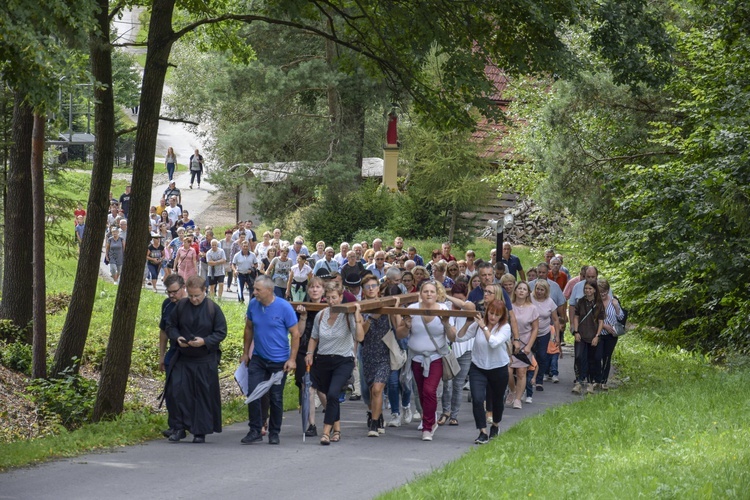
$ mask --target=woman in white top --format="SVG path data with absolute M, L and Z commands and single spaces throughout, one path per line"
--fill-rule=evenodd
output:
M 404 314 L 404 316 L 394 316 L 397 337 L 402 338 L 409 334 L 408 346 L 411 368 L 423 410 L 422 421 L 422 441 L 431 441 L 438 426 L 436 421 L 437 399 L 437 389 L 443 375 L 442 357 L 446 355 L 450 349 L 447 342 L 448 335 L 455 336 L 455 328 L 449 324 L 449 316 L 441 316 L 421 315 L 412 317 Z M 409 305 L 409 309 L 448 310 L 447 306 L 443 303 L 438 302 L 438 286 L 435 282 L 427 281 L 420 286 L 420 302 Z
M 338 282 L 328 282 L 325 287 L 326 301 L 330 306 L 318 313 L 315 319 L 305 358 L 306 365 L 311 367 L 315 363 L 318 380 L 318 389 L 326 394 L 326 405 L 323 434 L 320 441 L 322 445 L 328 445 L 332 442 L 338 442 L 341 436 L 340 425 L 339 393 L 354 369 L 354 341 L 360 342 L 364 339 L 363 320 L 358 303 L 354 314 L 333 313 L 331 307 L 341 304 L 344 292 Z M 317 347 L 317 353 L 313 359 Z
M 297 256 L 297 265 L 292 267 L 289 273 L 289 278 L 287 283 L 286 294 L 287 300 L 295 301 L 299 302 L 304 301 L 307 291 L 307 286 L 313 275 L 311 267 L 306 262 L 308 257 L 301 254 Z
M 486 305 L 484 315 L 478 312 L 475 323 L 466 323 L 458 333 L 456 342 L 475 341 L 471 353 L 471 364 L 469 372 L 473 411 L 476 426 L 480 433 L 475 442 L 482 445 L 498 435 L 498 428 L 503 412 L 503 396 L 507 387 L 509 375 L 508 367 L 510 360 L 507 350 L 507 345 L 511 335 L 511 329 L 508 320 L 508 313 L 503 300 L 495 300 Z M 487 421 L 483 403 L 486 392 L 492 392 L 492 424 L 488 436 L 487 429 Z
M 547 354 L 547 349 L 549 342 L 558 343 L 557 334 L 560 330 L 560 325 L 557 311 L 557 307 L 550 297 L 550 286 L 546 279 L 538 279 L 535 284 L 532 296 L 532 302 L 539 313 L 538 333 L 535 345 L 536 358 L 538 363 L 538 368 L 535 375 L 536 379 L 535 385 L 537 391 L 543 391 L 543 380 L 549 369 L 550 358 Z M 527 385 L 527 393 L 531 390 L 531 386 L 532 376 Z M 554 334 L 550 335 L 551 327 L 554 327 Z

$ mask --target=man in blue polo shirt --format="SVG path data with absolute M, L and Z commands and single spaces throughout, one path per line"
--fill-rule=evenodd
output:
M 274 281 L 269 277 L 261 274 L 254 283 L 254 297 L 249 303 L 246 315 L 246 323 L 244 333 L 244 347 L 241 362 L 248 365 L 248 394 L 252 393 L 260 382 L 270 379 L 273 374 L 283 370 L 285 373 L 279 385 L 273 385 L 269 391 L 270 397 L 269 444 L 280 444 L 279 433 L 281 428 L 283 413 L 283 394 L 286 378 L 286 373 L 294 370 L 296 366 L 295 360 L 299 346 L 300 334 L 297 326 L 298 320 L 293 307 L 286 301 L 275 296 L 274 291 Z M 250 430 L 241 441 L 244 445 L 262 441 L 262 426 L 261 403 L 259 399 L 248 404 Z M 290 349 L 289 333 L 292 337 Z M 252 358 L 250 350 L 253 345 Z

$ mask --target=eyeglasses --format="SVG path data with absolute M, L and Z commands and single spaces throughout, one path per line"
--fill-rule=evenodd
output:
M 495 290 L 493 289 L 485 289 L 484 292 L 485 295 L 490 294 L 495 294 Z
M 167 288 L 166 292 L 168 296 L 172 296 L 180 292 L 181 288 L 179 288 L 175 290 L 168 290 Z
M 304 243 L 301 241 L 295 241 L 294 244 L 298 245 L 302 245 Z
M 366 290 L 370 290 L 374 289 L 379 288 L 379 285 L 374 283 L 372 284 L 365 285 L 362 287 Z

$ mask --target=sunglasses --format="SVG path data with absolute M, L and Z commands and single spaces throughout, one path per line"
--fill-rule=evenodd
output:
M 380 287 L 378 286 L 380 285 L 372 283 L 374 284 L 369 284 L 364 286 L 363 288 L 366 290 L 370 290 L 375 289 Z

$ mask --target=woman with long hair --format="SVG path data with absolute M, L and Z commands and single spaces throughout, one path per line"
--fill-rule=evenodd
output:
M 286 291 L 286 299 L 294 301 L 303 301 L 304 299 L 309 281 L 313 276 L 311 267 L 307 263 L 307 256 L 300 253 L 297 257 L 297 265 L 291 267 L 289 274 Z
M 446 289 L 451 289 L 454 283 L 453 279 L 452 279 L 446 275 L 448 265 L 446 261 L 442 260 L 432 266 L 432 274 L 434 281 L 439 283 L 443 285 Z
M 526 375 L 531 363 L 529 362 L 533 356 L 531 350 L 538 334 L 539 314 L 531 299 L 531 295 L 528 283 L 520 280 L 516 285 L 512 298 L 512 308 L 516 319 L 519 337 L 512 340 L 520 340 L 520 349 L 514 352 L 510 366 L 514 369 L 516 387 L 513 409 L 523 409 L 521 400 L 526 386 Z M 532 399 L 529 395 L 525 401 L 532 404 Z
M 416 291 L 415 280 L 413 273 L 409 271 L 402 272 L 401 282 L 407 290 L 407 293 L 412 293 Z
M 594 394 L 594 383 L 600 383 L 602 351 L 599 342 L 604 323 L 605 313 L 597 282 L 593 280 L 587 280 L 584 285 L 584 297 L 577 301 L 571 325 L 571 331 L 574 335 L 575 340 L 574 349 L 576 361 L 578 368 L 578 376 L 572 392 L 578 394 L 582 393 L 582 384 L 588 382 L 587 393 Z
M 409 305 L 406 314 L 394 316 L 397 337 L 402 338 L 409 336 L 410 367 L 416 384 L 423 410 L 422 421 L 422 441 L 431 441 L 438 426 L 435 419 L 437 407 L 437 389 L 443 374 L 442 357 L 449 353 L 448 337 L 455 337 L 455 329 L 450 323 L 448 316 L 421 315 L 412 317 L 408 315 L 408 309 L 447 310 L 447 306 L 438 300 L 438 283 L 427 281 L 420 286 L 420 302 Z
M 287 246 L 280 250 L 279 255 L 272 260 L 265 273 L 265 274 L 273 279 L 275 284 L 274 292 L 276 296 L 283 299 L 286 296 L 287 286 L 291 269 L 294 263 L 288 257 L 289 250 Z
M 431 252 L 431 260 L 425 265 L 426 269 L 430 276 L 433 276 L 434 272 L 434 265 L 443 260 L 443 256 L 440 249 L 436 249 Z
M 605 278 L 599 278 L 598 281 L 599 292 L 602 300 L 602 305 L 605 312 L 605 317 L 600 339 L 602 346 L 602 365 L 600 382 L 602 390 L 608 390 L 608 378 L 611 368 L 611 361 L 613 353 L 619 339 L 615 334 L 615 324 L 624 320 L 624 312 L 620 306 L 618 299 L 610 296 L 610 284 Z
M 475 323 L 466 323 L 457 334 L 456 342 L 474 341 L 471 353 L 471 362 L 469 373 L 473 413 L 476 427 L 480 432 L 474 443 L 484 444 L 498 435 L 499 427 L 503 412 L 503 396 L 506 389 L 509 376 L 508 366 L 510 361 L 506 347 L 511 335 L 511 329 L 508 320 L 508 312 L 502 300 L 494 300 L 486 305 L 484 315 L 478 312 Z M 487 433 L 487 421 L 483 400 L 486 393 L 491 393 L 492 405 L 486 409 L 492 411 L 492 422 L 489 433 Z
M 177 158 L 172 146 L 169 146 L 165 158 L 165 165 L 168 175 L 168 180 L 171 182 L 173 179 L 174 174 L 177 162 Z
M 335 282 L 328 282 L 325 287 L 325 296 L 329 307 L 321 311 L 316 317 L 306 353 L 306 365 L 317 365 L 319 389 L 326 393 L 326 407 L 323 432 L 320 441 L 322 445 L 328 445 L 332 442 L 339 442 L 341 435 L 339 399 L 339 392 L 353 372 L 354 366 L 354 342 L 362 342 L 364 337 L 363 320 L 358 303 L 354 314 L 333 313 L 332 307 L 341 304 L 344 295 L 341 285 Z M 317 349 L 317 354 L 313 356 Z
M 459 265 L 457 261 L 452 261 L 447 264 L 446 276 L 451 279 L 454 283 L 459 277 L 462 273 L 460 271 Z

